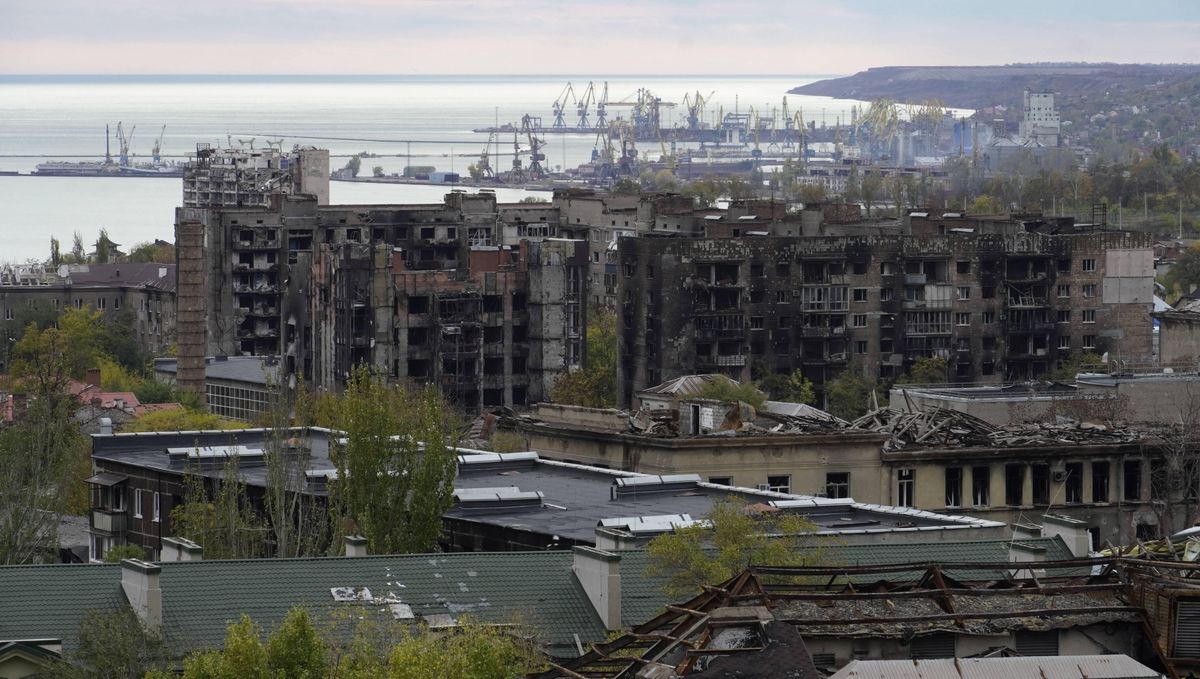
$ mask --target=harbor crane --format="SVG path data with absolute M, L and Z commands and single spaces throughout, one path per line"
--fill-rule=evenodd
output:
M 581 97 L 577 101 L 577 114 L 578 118 L 577 125 L 580 129 L 585 129 L 589 127 L 588 112 L 589 108 L 595 100 L 595 87 L 594 82 L 589 82 Z
M 481 153 L 479 160 L 476 165 L 476 170 L 479 178 L 488 179 L 495 179 L 495 173 L 490 162 L 490 150 L 493 144 L 497 142 L 496 137 L 496 133 L 492 131 L 489 135 L 487 143 Z
M 129 165 L 129 148 L 134 132 L 136 129 L 136 125 L 131 127 L 128 134 L 124 133 L 123 123 L 119 121 L 117 127 L 117 134 L 119 142 L 119 164 L 123 167 Z
M 552 109 L 554 118 L 553 127 L 558 128 L 566 127 L 564 116 L 567 106 L 573 101 L 577 103 L 577 99 L 573 88 L 573 84 L 569 82 L 552 105 Z
M 530 161 L 527 174 L 529 179 L 535 180 L 542 179 L 547 175 L 542 164 L 547 158 L 541 150 L 545 144 L 544 140 L 537 137 L 534 132 L 537 127 L 534 123 L 536 119 L 526 114 L 522 119 L 521 132 L 525 133 L 529 144 Z
M 603 85 L 602 93 L 596 101 L 596 128 L 599 130 L 607 130 L 608 124 L 606 117 L 606 109 L 609 103 L 608 98 L 608 84 L 606 80 Z
M 685 95 L 682 103 L 687 111 L 686 118 L 688 130 L 698 130 L 703 126 L 704 108 L 705 104 L 715 95 L 715 90 L 709 93 L 707 97 L 703 95 L 697 90 L 693 97 L 690 93 Z
M 163 125 L 159 136 L 155 141 L 152 150 L 152 161 L 154 165 L 159 165 L 161 162 L 161 147 L 165 131 L 166 125 Z

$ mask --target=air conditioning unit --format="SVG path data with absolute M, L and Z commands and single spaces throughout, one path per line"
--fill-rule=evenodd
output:
M 770 491 L 770 485 L 765 483 L 761 483 L 757 485 L 757 489 L 761 491 Z
M 1062 483 L 1066 481 L 1067 477 L 1067 472 L 1064 470 L 1055 470 L 1052 475 L 1053 481 L 1057 483 Z

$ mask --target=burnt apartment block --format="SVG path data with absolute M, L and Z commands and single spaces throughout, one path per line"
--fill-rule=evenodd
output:
M 179 215 L 204 219 L 207 237 L 204 258 L 210 285 L 206 344 L 208 355 L 279 355 L 286 375 L 301 374 L 315 386 L 338 390 L 356 364 L 367 363 L 378 373 L 421 384 L 435 383 L 448 398 L 468 411 L 485 406 L 521 406 L 544 399 L 557 376 L 582 365 L 589 264 L 587 242 L 555 238 L 559 211 L 549 204 L 497 204 L 494 194 L 453 192 L 439 205 L 321 205 L 310 196 L 271 196 L 268 206 L 198 210 L 182 208 Z
M 1070 359 L 1091 352 L 1126 361 L 1148 360 L 1151 355 L 1152 241 L 1147 234 L 1109 231 L 1067 235 L 1011 234 L 920 236 L 741 237 L 736 239 L 626 238 L 618 244 L 619 396 L 627 407 L 634 392 L 685 374 L 722 373 L 743 381 L 798 370 L 819 386 L 852 369 L 869 380 L 897 378 L 921 357 L 941 357 L 947 361 L 946 383 L 994 383 L 1042 378 Z

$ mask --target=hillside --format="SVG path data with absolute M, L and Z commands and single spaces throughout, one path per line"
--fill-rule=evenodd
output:
M 1019 103 L 1024 88 L 1053 91 L 1070 98 L 1088 94 L 1133 95 L 1147 88 L 1167 86 L 1200 75 L 1200 65 L 1109 64 L 1070 63 L 1066 64 L 1018 64 L 999 66 L 957 66 L 939 67 L 905 66 L 872 68 L 847 77 L 823 80 L 792 89 L 789 93 L 867 100 L 885 97 L 904 102 L 918 102 L 939 98 L 950 107 L 979 109 L 994 104 L 1014 105 Z

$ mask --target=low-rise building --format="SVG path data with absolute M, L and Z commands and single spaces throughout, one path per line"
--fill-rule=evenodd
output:
M 256 421 L 271 408 L 281 384 L 278 358 L 266 356 L 218 356 L 205 358 L 205 397 L 209 412 L 226 418 L 250 422 Z M 154 359 L 155 378 L 164 384 L 175 385 L 178 370 L 178 359 L 169 357 Z
M 104 321 L 124 325 L 143 351 L 153 355 L 164 353 L 175 341 L 176 295 L 175 264 L 121 262 L 120 263 L 67 265 L 49 269 L 39 265 L 5 265 L 0 268 L 0 325 L 21 324 L 9 330 L 18 333 L 27 322 L 51 320 L 67 308 L 86 308 L 100 312 Z M 0 373 L 6 369 L 0 355 Z

